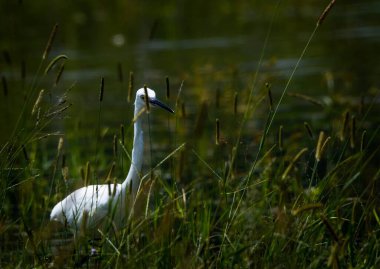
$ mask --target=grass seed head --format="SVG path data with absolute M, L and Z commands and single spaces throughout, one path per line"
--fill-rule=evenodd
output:
M 113 138 L 113 154 L 116 159 L 117 156 L 117 135 L 115 134 Z
M 41 89 L 34 105 L 32 110 L 31 114 L 34 115 L 36 111 L 40 108 L 40 106 L 45 90 L 43 89 Z
M 170 98 L 170 88 L 169 77 L 166 77 L 166 99 L 169 100 Z
M 84 181 L 85 186 L 88 186 L 89 185 L 90 175 L 90 164 L 89 160 L 86 164 L 86 170 L 85 174 Z
M 215 140 L 215 144 L 218 145 L 220 144 L 220 123 L 219 119 L 216 119 L 216 133 Z
M 99 94 L 99 102 L 102 102 L 103 101 L 104 89 L 104 77 L 101 77 L 100 89 Z
M 350 145 L 352 149 L 355 148 L 356 131 L 356 117 L 354 116 L 351 117 L 350 126 Z
M 239 93 L 235 92 L 234 97 L 234 115 L 237 115 L 238 103 L 238 94 Z
M 346 111 L 343 116 L 343 124 L 342 124 L 339 136 L 339 139 L 342 141 L 344 141 L 346 133 L 348 128 L 349 122 L 349 118 L 350 114 L 349 111 Z
M 335 4 L 336 0 L 332 0 L 326 7 L 320 16 L 317 21 L 317 27 L 319 27 L 323 22 L 333 6 Z
M 267 82 L 266 81 L 265 85 L 267 89 L 268 98 L 269 102 L 269 106 L 271 111 L 273 110 L 273 98 L 271 88 L 271 84 Z
M 51 32 L 45 49 L 43 53 L 42 58 L 44 61 L 48 56 L 49 54 L 53 43 L 58 30 L 58 24 L 55 24 Z
M 132 101 L 132 95 L 134 87 L 134 73 L 132 71 L 129 73 L 129 77 L 128 92 L 127 101 L 130 102 Z
M 61 155 L 63 147 L 64 141 L 63 137 L 60 137 L 58 142 L 57 151 L 57 157 Z
M 322 153 L 322 151 L 321 151 L 325 136 L 324 132 L 322 130 L 319 135 L 319 136 L 316 149 L 315 153 L 315 157 L 318 162 L 320 161 Z
M 304 126 L 310 139 L 313 139 L 314 137 L 313 132 L 310 125 L 306 122 L 304 122 Z
M 279 126 L 278 135 L 278 142 L 279 150 L 282 151 L 283 151 L 283 125 L 281 125 Z

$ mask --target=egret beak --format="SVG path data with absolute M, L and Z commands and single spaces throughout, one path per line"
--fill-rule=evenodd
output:
M 174 111 L 166 105 L 157 99 L 153 98 L 155 99 L 152 98 L 150 100 L 149 98 L 149 103 L 153 105 L 154 106 L 158 106 L 166 110 L 171 113 L 174 113 Z

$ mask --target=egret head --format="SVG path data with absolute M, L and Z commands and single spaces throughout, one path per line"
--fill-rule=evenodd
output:
M 160 101 L 156 98 L 156 94 L 154 90 L 147 88 L 146 87 L 146 91 L 148 96 L 148 101 L 150 105 L 160 107 L 168 111 L 169 112 L 174 113 L 174 111 L 166 105 Z M 145 90 L 143 87 L 136 92 L 136 96 L 135 105 L 139 110 L 145 106 L 146 106 L 146 95 Z

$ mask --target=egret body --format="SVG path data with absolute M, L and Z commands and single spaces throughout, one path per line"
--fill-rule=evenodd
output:
M 136 197 L 140 181 L 140 176 L 143 160 L 144 143 L 142 126 L 145 116 L 144 110 L 148 101 L 150 105 L 160 107 L 174 114 L 174 111 L 157 99 L 154 91 L 147 88 L 147 96 L 145 96 L 145 89 L 141 88 L 136 93 L 134 116 L 134 134 L 131 164 L 127 177 L 122 184 L 113 184 L 91 185 L 81 188 L 73 192 L 61 201 L 55 205 L 50 215 L 50 220 L 57 221 L 69 226 L 72 229 L 76 231 L 80 228 L 86 215 L 86 227 L 95 227 L 102 223 L 105 218 L 108 218 L 118 226 L 122 225 L 125 221 L 127 216 L 125 216 L 127 201 L 131 201 Z M 131 194 L 131 198 L 126 196 Z

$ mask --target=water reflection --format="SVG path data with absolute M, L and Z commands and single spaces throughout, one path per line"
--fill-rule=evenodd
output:
M 278 96 L 291 72 L 324 6 L 320 2 L 296 5 L 292 3 L 280 3 L 277 10 L 275 4 L 259 1 L 232 4 L 223 0 L 216 6 L 210 3 L 180 1 L 163 5 L 155 3 L 114 3 L 107 5 L 83 4 L 62 4 L 46 15 L 48 7 L 44 4 L 23 3 L 19 5 L 12 3 L 2 3 L 3 16 L 1 49 L 12 55 L 12 66 L 3 59 L 1 63 L 1 74 L 7 79 L 11 93 L 18 93 L 18 98 L 2 100 L 0 123 L 4 125 L 8 118 L 15 118 L 19 111 L 10 109 L 7 102 L 22 103 L 19 70 L 21 61 L 26 61 L 28 74 L 27 85 L 32 82 L 50 28 L 57 20 L 61 27 L 51 55 L 66 54 L 69 60 L 62 78 L 62 84 L 54 90 L 53 95 L 60 96 L 66 88 L 75 83 L 75 87 L 69 93 L 73 106 L 64 124 L 69 129 L 79 124 L 84 130 L 96 124 L 98 107 L 97 96 L 99 80 L 102 75 L 106 80 L 106 91 L 102 114 L 102 124 L 113 128 L 130 119 L 131 104 L 126 103 L 128 71 L 134 71 L 137 89 L 145 83 L 157 90 L 159 95 L 164 95 L 164 78 L 169 75 L 176 91 L 184 80 L 183 98 L 189 116 L 196 114 L 203 99 L 212 99 L 217 88 L 226 96 L 233 96 L 235 90 L 244 96 L 262 55 L 263 59 L 260 71 L 262 83 L 266 80 L 272 83 L 274 96 Z M 360 95 L 379 83 L 379 73 L 377 48 L 379 43 L 378 4 L 375 0 L 337 4 L 315 37 L 295 76 L 294 89 L 303 93 L 317 96 L 330 94 L 334 91 L 344 91 L 354 95 Z M 265 53 L 260 55 L 272 16 L 275 16 Z M 122 64 L 124 82 L 118 81 L 117 64 Z M 39 87 L 50 87 L 49 82 L 44 80 Z M 5 141 L 9 133 L 3 132 L 1 141 Z M 329 82 L 325 80 L 326 71 L 331 74 Z M 21 19 L 16 21 L 12 16 L 17 13 Z

